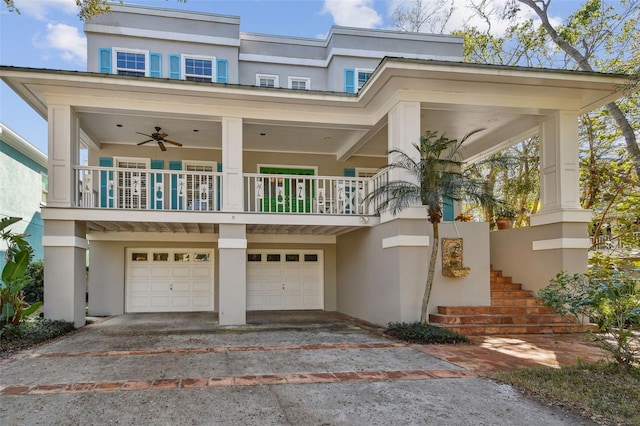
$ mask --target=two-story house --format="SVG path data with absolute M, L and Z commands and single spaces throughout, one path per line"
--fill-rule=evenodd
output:
M 485 129 L 468 140 L 463 160 L 473 162 L 537 132 L 541 140 L 541 212 L 532 218 L 532 227 L 490 234 L 487 223 L 452 223 L 456 211 L 447 210 L 440 235 L 464 238 L 464 261 L 471 273 L 457 279 L 438 275 L 432 294 L 431 313 L 440 305 L 490 305 L 489 271 L 490 262 L 537 290 L 560 270 L 578 271 L 586 269 L 590 212 L 580 209 L 578 197 L 578 116 L 619 97 L 625 76 L 463 63 L 463 40 L 458 37 L 377 30 L 333 27 L 324 40 L 242 33 L 238 17 L 131 6 L 113 6 L 113 12 L 87 22 L 88 72 L 1 67 L 0 77 L 49 122 L 49 202 L 43 213 L 45 224 L 45 316 L 85 323 L 85 249 L 90 245 L 89 314 L 116 315 L 128 312 L 206 311 L 218 313 L 220 324 L 245 324 L 247 311 L 302 309 L 337 311 L 379 324 L 418 319 L 425 278 L 431 230 L 423 207 L 410 208 L 398 215 L 376 214 L 376 206 L 365 204 L 366 194 L 390 176 L 377 174 L 393 147 L 410 152 L 425 130 L 436 130 L 456 139 L 475 129 Z M 86 155 L 88 166 L 78 160 Z
M 47 164 L 47 156 L 42 152 L 6 125 L 0 122 L 0 217 L 18 217 L 22 220 L 12 225 L 9 229 L 14 233 L 27 235 L 26 240 L 31 246 L 33 250 L 33 260 L 43 259 L 44 253 L 42 242 L 42 237 L 44 233 L 44 225 L 41 215 L 41 208 L 46 202 L 48 187 Z M 5 264 L 6 247 L 0 239 L 0 272 Z

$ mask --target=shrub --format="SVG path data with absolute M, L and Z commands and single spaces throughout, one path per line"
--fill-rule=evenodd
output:
M 11 325 L 5 327 L 5 331 L 0 338 L 0 353 L 1 357 L 5 357 L 13 352 L 25 349 L 35 345 L 64 335 L 74 330 L 73 323 L 62 321 L 49 320 L 36 317 L 25 321 L 15 326 Z
M 427 344 L 442 344 L 465 343 L 469 343 L 469 339 L 464 336 L 445 329 L 422 323 L 418 321 L 413 323 L 397 322 L 389 323 L 389 327 L 386 333 L 399 339 L 410 343 Z
M 30 304 L 40 301 L 41 303 L 44 299 L 44 265 L 43 260 L 39 259 L 29 264 L 26 271 L 27 284 L 23 287 L 24 301 Z
M 612 266 L 604 268 L 596 264 L 587 274 L 578 274 L 570 275 L 564 272 L 559 273 L 548 286 L 539 292 L 539 296 L 547 306 L 554 307 L 560 314 L 572 314 L 577 317 L 584 315 L 597 324 L 602 334 L 594 334 L 594 339 L 599 346 L 609 352 L 620 370 L 627 371 L 640 363 L 640 339 L 633 333 L 640 321 L 640 288 L 637 282 L 632 278 L 629 270 L 619 269 Z

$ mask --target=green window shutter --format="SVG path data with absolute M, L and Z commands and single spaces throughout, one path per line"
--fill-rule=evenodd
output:
M 169 55 L 169 78 L 172 79 L 181 79 L 181 59 L 180 55 L 172 54 L 173 55 Z
M 162 70 L 161 53 L 149 53 L 149 77 L 162 78 Z
M 449 198 L 444 198 L 443 203 L 443 221 L 453 221 L 454 219 L 454 211 L 453 200 Z
M 113 188 L 109 189 L 108 182 L 113 180 L 113 171 L 100 171 L 100 207 L 113 207 Z M 113 159 L 109 157 L 99 157 L 99 167 L 113 167 Z
M 344 176 L 347 177 L 356 177 L 356 172 L 355 168 L 345 168 L 344 171 Z
M 344 72 L 344 91 L 348 93 L 356 93 L 355 70 L 356 69 L 345 69 Z
M 99 63 L 99 73 L 112 74 L 112 50 L 109 48 L 99 48 L 99 58 L 98 56 Z
M 228 81 L 228 61 L 225 59 L 218 59 L 216 62 L 216 82 L 219 83 L 227 83 Z
M 151 203 L 152 209 L 163 209 L 163 201 L 161 198 L 162 192 L 156 192 L 156 183 L 163 183 L 163 175 L 159 173 L 151 173 Z M 160 170 L 164 169 L 164 160 L 151 160 L 151 169 L 156 169 Z
M 218 172 L 222 172 L 223 171 L 222 167 L 222 163 L 217 163 L 217 170 Z
M 182 209 L 183 199 L 179 196 L 178 187 L 178 176 L 174 174 L 171 177 L 171 209 Z M 173 170 L 175 171 L 182 170 L 182 161 L 169 161 L 169 170 Z

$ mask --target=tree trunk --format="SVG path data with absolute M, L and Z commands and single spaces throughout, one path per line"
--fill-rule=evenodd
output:
M 435 273 L 435 267 L 437 259 L 439 244 L 439 225 L 438 227 L 439 220 L 435 220 L 432 222 L 433 236 L 433 244 L 430 257 L 428 271 L 422 304 L 420 320 L 422 324 L 428 324 L 428 306 Z

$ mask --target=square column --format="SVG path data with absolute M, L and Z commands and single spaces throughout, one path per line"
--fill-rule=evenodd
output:
M 419 143 L 421 135 L 420 120 L 420 102 L 399 101 L 388 113 L 388 150 L 399 150 L 404 152 L 416 160 L 419 160 L 419 152 L 415 149 L 414 145 Z M 402 175 L 400 170 L 390 170 L 390 180 L 406 179 L 408 177 Z M 388 161 L 390 164 L 394 160 L 390 154 Z
M 243 211 L 244 205 L 243 152 L 243 122 L 242 118 L 238 118 L 222 117 L 222 166 L 223 170 L 222 175 L 222 210 L 226 212 L 236 212 Z
M 75 187 L 76 183 L 74 167 L 79 163 L 79 120 L 70 105 L 64 105 L 50 104 L 48 108 L 48 167 L 49 189 L 47 200 L 47 205 L 53 207 L 69 207 L 75 202 L 74 195 L 76 191 Z
M 246 280 L 247 248 L 246 225 L 233 225 L 219 224 L 219 231 L 218 247 L 219 257 L 219 325 L 246 325 Z
M 558 111 L 548 117 L 540 123 L 539 133 L 540 137 L 540 174 L 541 190 L 540 199 L 541 207 L 540 212 L 532 217 L 531 222 L 533 226 L 549 223 L 570 222 L 589 222 L 591 218 L 591 212 L 581 208 L 580 203 L 578 143 L 578 116 L 576 112 L 568 111 Z
M 73 322 L 75 327 L 85 326 L 86 282 L 86 227 L 84 222 L 70 221 L 44 220 L 45 234 L 42 240 L 44 248 L 44 314 L 47 319 L 68 321 Z

